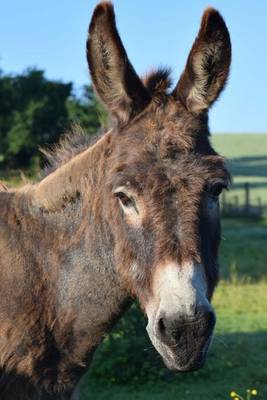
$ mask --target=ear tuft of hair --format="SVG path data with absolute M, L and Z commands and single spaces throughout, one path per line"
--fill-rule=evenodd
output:
M 97 20 L 99 25 L 101 19 L 102 19 L 106 27 L 107 22 L 111 21 L 114 25 L 115 17 L 113 5 L 111 2 L 107 2 L 105 1 L 98 4 L 95 9 L 89 27 L 89 34 L 91 34 L 95 27 L 96 20 Z
M 158 94 L 162 94 L 167 93 L 168 89 L 170 89 L 172 82 L 170 75 L 172 71 L 168 68 L 159 68 L 161 69 L 153 70 L 144 77 L 143 80 L 144 85 L 152 97 L 153 96 Z

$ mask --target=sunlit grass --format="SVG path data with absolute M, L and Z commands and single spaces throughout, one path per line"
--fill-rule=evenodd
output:
M 211 136 L 211 140 L 214 145 L 215 149 L 223 155 L 228 158 L 232 158 L 253 156 L 267 156 L 267 134 L 255 134 L 214 134 Z

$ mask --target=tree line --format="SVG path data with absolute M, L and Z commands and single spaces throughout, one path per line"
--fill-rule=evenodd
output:
M 73 123 L 79 122 L 86 132 L 90 134 L 97 132 L 105 115 L 104 111 L 94 94 L 91 86 L 84 86 L 79 95 L 74 92 L 73 84 L 46 79 L 44 71 L 36 69 L 28 69 L 24 73 L 16 75 L 5 74 L 0 70 L 0 170 L 34 167 L 39 164 L 40 156 L 39 147 L 45 147 L 57 142 L 61 134 L 69 129 Z

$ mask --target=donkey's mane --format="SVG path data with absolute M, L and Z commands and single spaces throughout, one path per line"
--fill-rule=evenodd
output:
M 45 166 L 41 173 L 41 179 L 42 179 L 49 175 L 60 167 L 64 165 L 74 157 L 93 145 L 105 132 L 102 128 L 93 135 L 87 135 L 79 124 L 75 124 L 71 127 L 70 131 L 62 135 L 58 143 L 46 148 L 41 148 L 41 152 L 45 157 Z M 169 68 L 160 68 L 156 70 L 153 70 L 143 78 L 143 82 L 151 97 L 164 93 L 166 93 L 173 83 L 170 77 L 171 71 Z
M 41 153 L 45 156 L 45 166 L 41 173 L 40 178 L 42 179 L 49 175 L 59 168 L 64 165 L 74 157 L 82 152 L 94 144 L 105 132 L 100 130 L 96 133 L 92 135 L 87 135 L 80 125 L 76 124 L 72 126 L 70 131 L 62 135 L 58 143 L 50 147 L 40 149 Z

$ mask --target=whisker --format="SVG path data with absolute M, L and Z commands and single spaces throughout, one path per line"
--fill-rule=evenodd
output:
M 145 348 L 144 347 L 143 351 L 149 351 L 155 348 L 152 346 L 149 347 Z
M 225 348 L 229 348 L 229 346 L 221 337 L 215 336 L 214 336 L 213 340 L 217 340 L 219 342 L 224 345 Z

